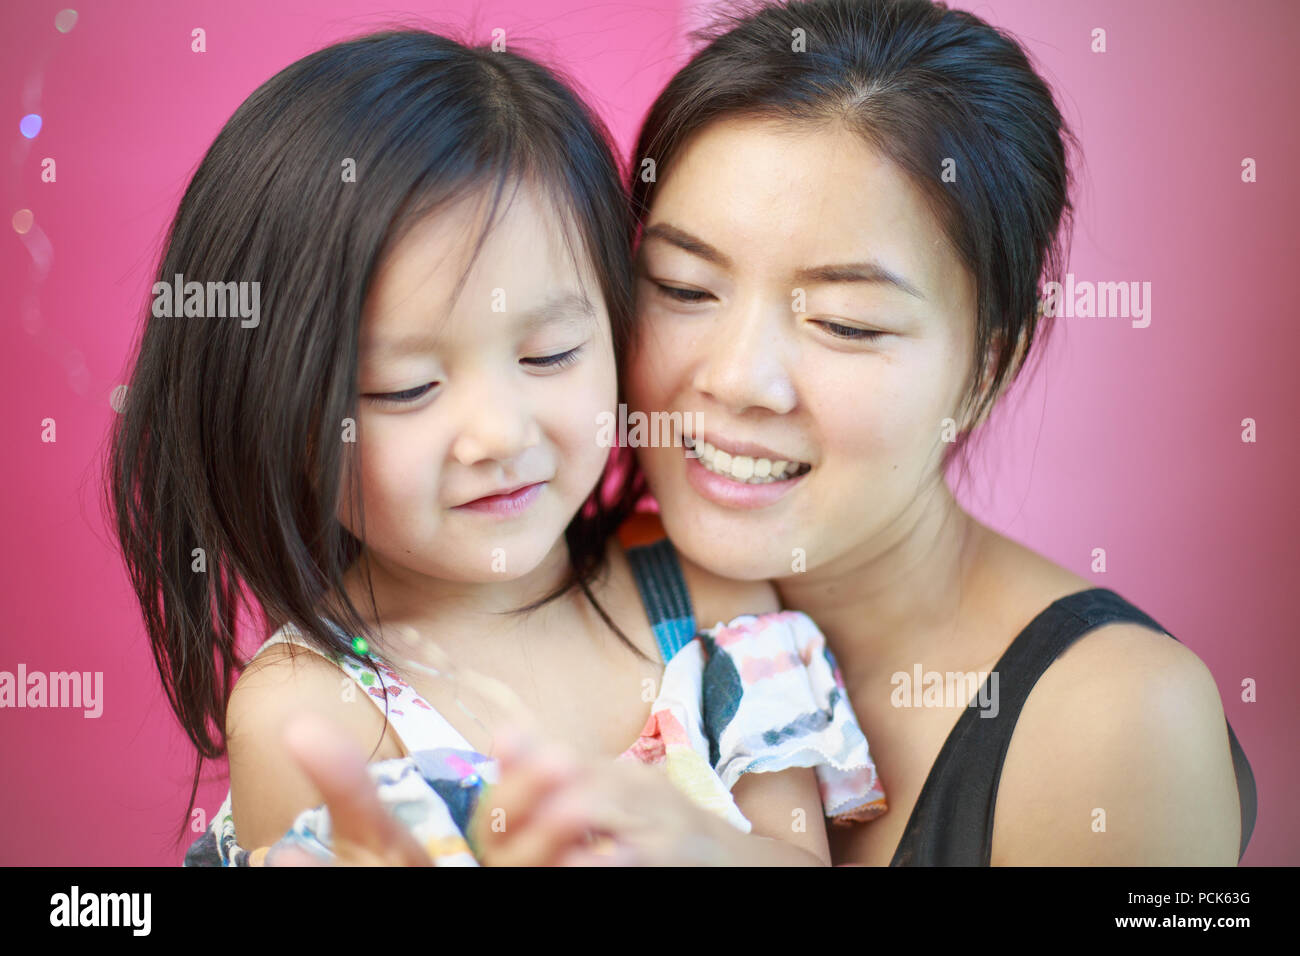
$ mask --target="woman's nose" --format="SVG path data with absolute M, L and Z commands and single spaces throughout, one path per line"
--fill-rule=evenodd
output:
M 708 352 L 698 360 L 693 386 L 701 393 L 710 397 L 733 414 L 738 415 L 750 408 L 762 408 L 778 414 L 787 414 L 796 407 L 796 393 L 788 368 L 790 312 L 783 312 L 771 304 L 756 301 L 737 303 L 737 307 L 718 317 L 713 334 L 702 338 L 700 343 Z

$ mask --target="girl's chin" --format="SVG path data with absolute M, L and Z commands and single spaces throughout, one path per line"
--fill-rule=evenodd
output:
M 449 534 L 431 536 L 417 547 L 415 542 L 408 548 L 397 547 L 385 552 L 382 561 L 396 575 L 406 574 L 451 583 L 470 585 L 498 585 L 520 580 L 534 574 L 558 574 L 560 568 L 567 568 L 566 552 L 562 549 L 564 527 L 542 529 L 514 529 L 512 533 L 503 530 Z

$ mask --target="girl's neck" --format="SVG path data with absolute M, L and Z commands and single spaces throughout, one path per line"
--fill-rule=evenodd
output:
M 899 521 L 892 523 L 893 535 L 870 540 L 830 564 L 775 581 L 784 606 L 806 612 L 826 634 L 833 648 L 861 664 L 855 670 L 895 669 L 899 661 L 922 660 L 954 633 L 963 603 L 974 591 L 979 552 L 987 530 L 960 507 L 943 481 L 918 498 Z
M 427 576 L 407 567 L 392 563 L 365 551 L 345 576 L 345 587 L 354 605 L 369 623 L 374 624 L 376 606 L 381 625 L 413 627 L 421 632 L 445 636 L 467 633 L 487 638 L 496 633 L 509 631 L 519 626 L 519 619 L 507 613 L 538 600 L 561 585 L 569 574 L 569 553 L 565 539 L 561 536 L 555 545 L 535 568 L 524 575 L 506 580 L 483 582 L 461 582 Z

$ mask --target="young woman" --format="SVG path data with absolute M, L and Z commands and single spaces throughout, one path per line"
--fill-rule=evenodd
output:
M 1059 274 L 1069 222 L 1068 132 L 1049 91 L 1015 42 L 972 15 L 919 0 L 815 0 L 768 7 L 733 24 L 680 71 L 652 106 L 636 154 L 654 160 L 656 176 L 632 181 L 639 225 L 637 338 L 627 373 L 629 397 L 638 407 L 693 413 L 706 452 L 696 461 L 672 449 L 645 448 L 639 456 L 675 547 L 725 577 L 774 579 L 784 605 L 806 611 L 828 634 L 890 799 L 890 813 L 869 824 L 832 833 L 836 861 L 876 864 L 1232 864 L 1244 850 L 1256 812 L 1253 776 L 1224 716 L 1214 679 L 1199 659 L 1135 606 L 983 526 L 958 505 L 944 479 L 944 468 L 1040 344 L 1039 283 Z M 903 699 L 899 675 L 973 673 L 980 678 L 955 700 Z M 787 481 L 751 486 L 739 478 L 783 463 Z

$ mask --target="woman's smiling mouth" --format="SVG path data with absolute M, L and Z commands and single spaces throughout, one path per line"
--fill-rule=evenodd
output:
M 799 477 L 811 470 L 811 464 L 775 457 L 774 452 L 770 457 L 724 450 L 706 440 L 698 441 L 687 438 L 685 447 L 694 449 L 701 464 L 711 472 L 741 482 L 756 484 L 764 484 Z
M 742 443 L 733 444 L 729 451 L 708 441 L 685 438 L 687 480 L 702 497 L 723 507 L 742 509 L 762 508 L 774 503 L 790 492 L 812 468 L 810 463 L 752 454 L 766 449 Z

